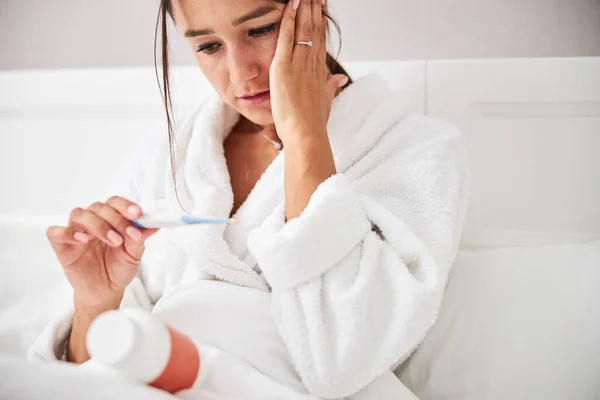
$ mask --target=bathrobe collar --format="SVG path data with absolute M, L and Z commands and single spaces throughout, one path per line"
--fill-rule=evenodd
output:
M 173 231 L 189 256 L 188 273 L 197 275 L 197 279 L 206 279 L 206 272 L 218 279 L 245 286 L 268 290 L 267 285 L 247 248 L 246 239 L 250 231 L 275 212 L 282 214 L 284 194 L 283 180 L 285 148 L 268 167 L 235 215 L 237 222 L 232 225 L 201 225 Z M 221 218 L 227 217 L 233 206 L 233 195 L 224 154 L 223 142 L 240 118 L 239 114 L 215 94 L 201 107 L 195 120 L 176 137 L 176 161 L 180 166 L 176 168 L 178 196 L 186 211 L 198 216 Z M 328 128 L 328 133 L 338 172 L 342 173 L 366 153 L 397 118 L 388 122 L 375 120 L 377 129 L 371 128 L 377 110 L 392 97 L 393 93 L 379 75 L 371 74 L 357 80 L 338 95 L 333 101 Z M 170 173 L 167 176 L 166 186 L 171 204 L 177 204 Z M 193 265 L 202 266 L 203 271 L 193 271 Z

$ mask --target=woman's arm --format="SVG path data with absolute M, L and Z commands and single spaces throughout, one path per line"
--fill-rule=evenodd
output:
M 462 135 L 448 124 L 424 117 L 412 117 L 394 128 L 402 138 L 393 149 L 390 142 L 381 144 L 374 150 L 381 153 L 379 158 L 370 154 L 367 158 L 378 161 L 376 165 L 356 165 L 344 173 L 335 175 L 318 186 L 300 216 L 284 224 L 277 218 L 270 219 L 250 234 L 248 245 L 272 288 L 272 308 L 275 320 L 303 380 L 312 395 L 327 398 L 346 397 L 360 390 L 405 359 L 422 340 L 436 319 L 447 277 L 458 247 L 465 216 L 470 185 L 467 157 Z
M 95 318 L 104 312 L 118 309 L 123 297 L 110 301 L 99 307 L 88 307 L 80 301 L 74 295 L 74 308 L 73 323 L 67 347 L 66 357 L 66 361 L 80 364 L 90 359 L 86 346 L 86 337 L 89 327 Z
M 86 307 L 75 299 L 69 308 L 65 307 L 64 311 L 52 320 L 28 350 L 28 357 L 30 361 L 41 361 L 45 362 L 58 361 L 68 361 L 80 364 L 88 360 L 89 356 L 85 347 L 85 340 L 87 331 L 92 321 L 102 312 L 111 309 L 117 309 L 121 306 L 134 307 L 140 307 L 151 310 L 152 304 L 139 275 L 130 284 L 125 291 L 123 298 L 118 302 L 108 303 L 102 307 L 93 309 Z
M 105 305 L 91 309 L 74 297 L 72 303 L 53 319 L 29 349 L 28 356 L 31 361 L 67 361 L 80 364 L 88 360 L 89 356 L 85 347 L 87 331 L 92 321 L 103 312 L 113 309 L 118 309 L 121 305 L 151 309 L 152 303 L 141 278 L 145 262 L 142 261 L 139 273 L 127 287 L 124 294 L 118 298 L 108 299 Z M 160 144 L 157 139 L 141 147 L 137 154 L 127 162 L 123 169 L 123 173 L 116 177 L 106 192 L 106 196 L 119 195 L 127 199 L 138 203 L 142 202 L 142 190 L 145 186 L 145 179 L 148 167 L 157 163 L 158 151 Z M 148 161 L 148 154 L 152 154 L 151 161 Z
M 319 185 L 328 178 L 336 174 L 336 169 L 330 143 L 326 133 L 313 135 L 298 135 L 293 138 L 294 143 L 286 146 L 285 157 L 284 176 L 286 215 L 287 221 L 300 216 L 308 204 L 311 197 Z

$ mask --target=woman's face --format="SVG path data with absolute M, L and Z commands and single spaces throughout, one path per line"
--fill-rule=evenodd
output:
M 263 126 L 273 124 L 270 101 L 268 96 L 263 96 L 255 101 L 249 101 L 243 97 L 269 91 L 269 69 L 275 53 L 279 31 L 279 27 L 285 5 L 264 0 L 172 0 L 173 16 L 179 32 L 184 36 L 195 55 L 197 63 L 208 80 L 224 100 L 246 118 L 256 124 Z

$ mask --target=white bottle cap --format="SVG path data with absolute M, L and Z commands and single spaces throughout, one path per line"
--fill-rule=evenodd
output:
M 137 327 L 135 322 L 125 314 L 114 311 L 110 311 L 99 315 L 90 328 L 87 337 L 87 346 L 90 356 L 100 362 L 107 365 L 113 365 L 123 361 L 132 354 L 136 343 L 141 339 L 141 333 Z
M 113 368 L 122 375 L 139 382 L 148 383 L 159 377 L 169 361 L 171 354 L 171 338 L 167 326 L 148 312 L 140 308 L 120 308 L 122 309 L 108 311 L 100 315 L 93 321 L 88 330 L 86 340 L 86 347 L 91 357 L 108 368 Z

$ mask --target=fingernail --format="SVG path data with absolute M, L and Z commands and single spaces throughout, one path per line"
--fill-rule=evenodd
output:
M 141 210 L 138 206 L 134 205 L 130 205 L 127 210 L 131 217 L 137 217 L 141 211 Z
M 300 0 L 293 0 L 293 2 L 292 6 L 293 10 L 297 10 L 299 6 L 300 2 Z
M 75 232 L 74 237 L 74 239 L 82 243 L 88 243 L 89 239 L 88 235 L 84 234 L 86 233 L 79 232 Z
M 128 226 L 125 231 L 128 236 L 136 242 L 137 242 L 141 239 L 142 235 L 140 231 L 134 227 L 132 226 Z
M 326 0 L 321 0 L 323 6 L 327 5 L 326 4 Z
M 338 87 L 342 87 L 347 84 L 349 80 L 348 76 L 344 76 L 344 78 L 339 82 Z
M 117 245 L 117 246 L 122 244 L 123 240 L 121 236 L 116 232 L 113 230 L 109 230 L 107 234 L 107 238 L 112 244 Z

